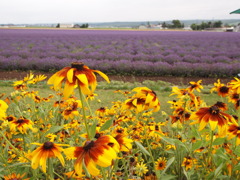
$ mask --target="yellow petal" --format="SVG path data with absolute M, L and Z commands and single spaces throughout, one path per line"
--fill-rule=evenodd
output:
M 90 160 L 87 165 L 86 164 L 87 169 L 91 175 L 96 176 L 99 174 L 99 169 L 96 168 L 96 166 L 95 162 L 91 159 Z
M 199 130 L 200 131 L 207 125 L 207 121 L 206 123 L 203 119 L 200 123 Z
M 107 75 L 103 73 L 102 72 L 97 70 L 94 70 L 92 71 L 97 73 L 109 83 L 110 83 L 110 81 Z
M 68 83 L 68 80 L 65 85 L 63 93 L 65 98 L 67 98 L 73 93 L 75 84 L 73 83 Z
M 214 121 L 211 120 L 209 121 L 211 129 L 213 132 L 215 130 L 218 123 L 218 121 Z
M 39 162 L 41 157 L 42 151 L 39 149 L 41 148 L 37 149 L 34 151 L 32 153 L 33 156 L 31 162 L 32 160 L 31 165 L 33 169 L 37 169 L 38 165 L 39 167 Z
M 88 86 L 88 80 L 85 74 L 77 74 L 76 76 L 79 80 L 80 82 L 87 86 Z
M 73 74 L 75 69 L 73 68 L 71 68 L 67 73 L 67 78 L 70 83 L 74 82 L 73 81 Z

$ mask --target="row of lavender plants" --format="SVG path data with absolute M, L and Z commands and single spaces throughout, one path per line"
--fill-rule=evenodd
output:
M 82 61 L 89 65 L 92 69 L 96 69 L 113 74 L 153 75 L 190 76 L 207 77 L 216 76 L 220 77 L 231 76 L 236 76 L 240 71 L 240 33 L 214 32 L 195 32 L 173 31 L 121 31 L 99 30 L 48 30 L 40 29 L 36 30 L 30 29 L 0 29 L 0 70 L 28 70 L 55 71 L 67 66 L 74 61 Z

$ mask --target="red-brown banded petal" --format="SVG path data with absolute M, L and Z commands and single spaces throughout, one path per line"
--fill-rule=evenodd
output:
M 110 81 L 107 75 L 104 73 L 100 71 L 96 70 L 92 70 L 92 71 L 97 73 L 109 83 L 110 83 Z

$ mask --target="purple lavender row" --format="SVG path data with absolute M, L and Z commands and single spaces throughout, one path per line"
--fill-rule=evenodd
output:
M 118 74 L 153 75 L 194 76 L 217 76 L 221 77 L 228 76 L 234 76 L 240 73 L 240 33 L 199 32 L 163 31 L 121 31 L 81 30 L 25 30 L 0 29 L 0 70 L 28 70 L 53 71 L 58 70 L 67 65 L 73 61 L 82 61 L 88 64 L 92 68 L 98 69 L 107 73 Z

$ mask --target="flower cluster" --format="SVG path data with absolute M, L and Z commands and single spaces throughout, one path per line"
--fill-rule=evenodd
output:
M 111 93 L 121 96 L 121 99 L 99 107 L 95 98 L 97 82 L 95 71 L 109 83 L 108 76 L 99 71 L 91 69 L 82 63 L 74 62 L 71 67 L 67 67 L 55 73 L 46 83 L 53 84 L 53 88 L 42 94 L 43 88 L 38 87 L 40 92 L 34 90 L 36 86 L 32 86 L 32 82 L 37 83 L 44 80 L 46 76 L 40 75 L 35 78 L 32 72 L 22 80 L 15 82 L 13 92 L 2 96 L 0 102 L 0 139 L 2 143 L 0 149 L 2 153 L 0 167 L 1 171 L 0 176 L 5 179 L 94 179 L 142 179 L 146 180 L 169 179 L 216 179 L 221 178 L 240 179 L 239 166 L 240 125 L 238 121 L 239 107 L 240 79 L 235 78 L 225 85 L 218 80 L 212 87 L 206 87 L 213 93 L 207 94 L 200 81 L 190 83 L 188 87 L 172 87 L 172 92 L 161 96 L 158 90 L 153 90 L 147 87 L 136 87 L 131 90 L 117 90 Z M 207 102 L 209 97 L 213 97 L 210 107 Z M 160 98 L 167 98 L 167 103 L 162 102 Z M 220 95 L 221 101 L 215 101 Z M 93 104 L 97 110 L 92 111 Z

